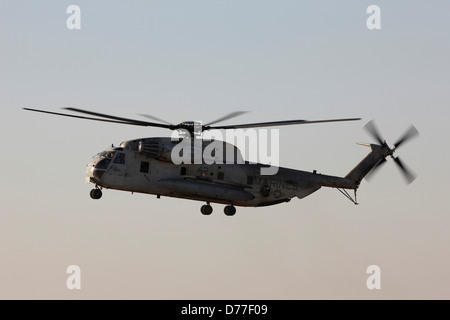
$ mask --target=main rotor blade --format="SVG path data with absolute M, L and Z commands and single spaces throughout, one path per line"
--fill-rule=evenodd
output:
M 148 114 L 138 114 L 143 117 L 144 117 L 164 123 L 168 125 L 172 125 L 172 124 L 164 120 Z
M 254 123 L 236 125 L 220 126 L 208 127 L 204 130 L 217 129 L 228 129 L 251 128 L 260 127 L 279 126 L 292 125 L 303 124 L 322 123 L 335 122 L 350 121 L 354 121 L 361 120 L 361 118 L 349 118 L 347 119 L 343 119 L 321 120 L 316 120 L 312 121 L 304 120 L 299 120 L 277 121 L 272 122 Z
M 47 111 L 43 110 L 27 108 L 23 108 L 24 110 L 36 112 L 49 114 L 63 116 L 68 117 L 81 119 L 98 121 L 111 123 L 115 123 L 131 125 L 136 125 L 143 126 L 143 125 L 132 122 L 119 121 L 115 120 L 111 120 L 94 118 L 89 117 L 79 116 L 61 113 Z
M 417 129 L 412 125 L 410 127 L 404 134 L 394 145 L 395 148 L 398 148 L 400 145 L 416 136 L 420 134 L 419 133 Z
M 374 139 L 378 141 L 380 145 L 384 145 L 384 141 L 381 137 L 377 128 L 376 127 L 374 120 L 372 120 L 368 122 L 364 127 L 372 136 Z
M 209 126 L 213 124 L 234 118 L 239 116 L 248 112 L 249 111 L 235 111 L 237 112 L 233 112 L 222 117 L 206 124 L 203 126 Z
M 379 161 L 375 167 L 370 171 L 369 172 L 365 177 L 366 180 L 369 181 L 370 181 L 378 170 L 385 164 L 387 160 L 384 157 L 383 159 Z
M 172 129 L 172 126 L 164 124 L 150 122 L 142 121 L 131 119 L 114 116 L 100 113 L 89 111 L 75 108 L 71 108 L 69 107 L 63 109 L 68 110 L 75 112 L 86 114 L 99 117 L 125 122 L 132 123 L 136 125 L 145 126 L 149 126 L 156 127 Z
M 413 182 L 415 180 L 416 176 L 413 172 L 406 167 L 404 163 L 402 163 L 398 156 L 394 160 L 398 166 L 400 170 L 403 174 L 408 183 L 409 184 Z

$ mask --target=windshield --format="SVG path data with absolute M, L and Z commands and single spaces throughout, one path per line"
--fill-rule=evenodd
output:
M 96 155 L 99 157 L 112 159 L 114 157 L 115 151 L 104 151 L 98 154 Z

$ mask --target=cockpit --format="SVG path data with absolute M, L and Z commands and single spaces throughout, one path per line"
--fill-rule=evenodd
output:
M 119 165 L 125 165 L 126 157 L 125 148 L 120 148 L 108 149 L 94 156 L 92 160 L 88 165 L 87 170 L 87 175 L 89 178 L 100 179 L 102 178 L 104 174 L 111 165 L 113 163 Z
M 106 150 L 96 155 L 93 159 L 97 158 L 100 160 L 95 164 L 95 168 L 99 169 L 103 169 L 106 170 L 109 166 L 111 162 L 115 155 L 116 151 L 112 150 Z

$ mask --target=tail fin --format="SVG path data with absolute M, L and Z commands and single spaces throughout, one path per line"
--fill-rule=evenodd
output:
M 373 144 L 368 145 L 366 144 L 361 144 L 371 147 L 372 151 L 352 170 L 348 174 L 345 178 L 353 184 L 357 188 L 362 180 L 363 178 L 379 169 L 382 164 L 386 162 L 386 157 L 391 156 L 405 178 L 407 183 L 411 183 L 417 177 L 414 173 L 406 167 L 404 163 L 398 157 L 394 157 L 393 155 L 397 148 L 401 145 L 419 134 L 418 130 L 412 125 L 394 145 L 392 149 L 388 146 L 385 140 L 383 140 L 375 125 L 374 121 L 371 121 L 365 125 L 365 129 L 379 142 L 379 145 Z
M 372 151 L 353 169 L 345 177 L 354 183 L 358 186 L 364 177 L 381 162 L 384 161 L 390 150 L 387 146 L 383 146 L 372 144 L 370 144 Z

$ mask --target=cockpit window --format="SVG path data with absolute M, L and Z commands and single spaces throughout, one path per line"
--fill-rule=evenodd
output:
M 105 157 L 108 158 L 112 159 L 114 156 L 115 152 L 113 151 L 109 151 L 105 153 Z
M 114 157 L 115 151 L 104 151 L 100 153 L 96 156 L 103 157 L 111 159 Z
M 106 170 L 108 167 L 111 161 L 111 159 L 105 158 L 101 160 L 96 164 L 95 168 L 97 169 L 101 169 Z
M 119 152 L 116 157 L 114 161 L 115 164 L 125 164 L 125 155 L 126 157 L 125 153 L 123 153 Z

